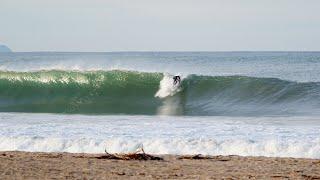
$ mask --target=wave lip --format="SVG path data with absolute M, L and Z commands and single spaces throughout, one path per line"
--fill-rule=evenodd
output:
M 261 78 L 241 76 L 205 76 L 195 75 L 183 76 L 182 86 L 174 86 L 170 74 L 113 70 L 115 71 L 47 71 L 25 72 L 12 72 L 0 71 L 0 112 L 35 112 L 58 113 L 103 114 L 146 114 L 153 115 L 157 114 L 164 115 L 233 115 L 237 116 L 274 115 L 320 114 L 320 82 L 294 82 L 273 78 Z

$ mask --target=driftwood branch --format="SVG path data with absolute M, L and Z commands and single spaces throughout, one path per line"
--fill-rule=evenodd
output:
M 131 153 L 113 153 L 115 154 L 108 153 L 106 149 L 105 150 L 106 155 L 100 156 L 96 158 L 98 159 L 107 159 L 124 160 L 163 160 L 163 158 L 154 156 L 149 154 L 146 154 L 143 148 L 143 146 L 142 146 L 135 151 L 137 152 Z
M 219 161 L 230 161 L 232 156 L 207 156 L 200 154 L 196 154 L 198 155 L 185 155 L 178 157 L 178 159 L 183 160 L 183 159 L 194 160 L 210 159 L 213 159 Z

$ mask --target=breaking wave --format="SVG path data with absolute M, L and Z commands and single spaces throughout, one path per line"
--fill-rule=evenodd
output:
M 167 115 L 250 115 L 254 116 L 261 115 L 268 115 L 313 114 L 319 114 L 320 104 L 320 82 L 295 82 L 272 78 L 262 78 L 242 76 L 208 76 L 194 75 L 182 76 L 181 86 L 173 86 L 172 75 L 161 73 L 151 73 L 131 71 L 63 71 L 49 70 L 51 71 L 21 72 L 0 71 L 0 112 L 34 112 L 57 113 L 102 114 L 147 114 L 152 115 L 156 114 Z

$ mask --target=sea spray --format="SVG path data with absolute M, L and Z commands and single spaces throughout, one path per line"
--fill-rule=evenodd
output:
M 160 84 L 159 89 L 155 95 L 155 97 L 164 98 L 170 96 L 172 96 L 181 91 L 182 89 L 180 85 L 180 83 L 174 84 L 173 77 L 173 76 L 167 73 L 165 73 L 163 78 L 160 82 Z

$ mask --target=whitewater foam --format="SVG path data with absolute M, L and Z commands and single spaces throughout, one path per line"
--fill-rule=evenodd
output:
M 167 73 L 164 73 L 163 79 L 160 82 L 159 90 L 156 92 L 155 97 L 164 98 L 170 96 L 172 96 L 181 91 L 182 89 L 180 85 L 180 83 L 174 84 L 173 80 L 173 76 Z M 181 78 L 181 81 L 183 81 L 183 78 Z
M 0 151 L 11 150 L 57 152 L 72 152 L 103 153 L 105 149 L 109 152 L 131 152 L 135 150 L 137 146 L 143 144 L 144 148 L 148 153 L 159 154 L 195 154 L 224 155 L 265 156 L 297 157 L 312 158 L 320 158 L 320 126 L 319 119 L 314 117 L 277 117 L 252 118 L 220 117 L 179 117 L 147 116 L 94 116 L 72 115 L 32 114 L 1 113 L 0 124 Z
M 179 138 L 165 139 L 135 139 L 113 138 L 106 140 L 101 140 L 85 138 L 74 139 L 52 138 L 42 138 L 36 137 L 32 138 L 28 137 L 0 137 L 0 141 L 1 151 L 18 151 L 45 152 L 60 152 L 83 153 L 102 153 L 106 150 L 112 153 L 122 153 L 135 152 L 137 146 L 143 144 L 145 151 L 152 154 L 194 154 L 217 155 L 230 155 L 253 156 L 283 157 L 320 158 L 320 138 L 308 142 L 302 140 L 298 141 L 294 140 L 284 141 L 280 141 L 276 138 L 263 141 L 256 141 L 244 139 L 217 140 L 213 139 L 183 139 Z

